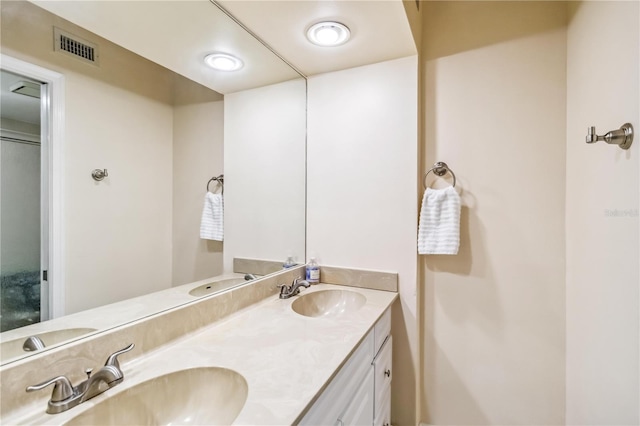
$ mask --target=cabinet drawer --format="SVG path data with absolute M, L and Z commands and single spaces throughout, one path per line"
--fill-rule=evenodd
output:
M 377 407 L 383 405 L 384 403 L 383 399 L 386 395 L 389 399 L 391 381 L 393 376 L 392 371 L 392 336 L 389 336 L 374 361 L 374 371 L 375 377 L 374 381 L 375 391 L 375 412 L 378 411 Z
M 384 343 L 386 339 L 390 334 L 391 330 L 391 308 L 388 308 L 375 325 L 374 330 L 374 357 L 380 349 Z

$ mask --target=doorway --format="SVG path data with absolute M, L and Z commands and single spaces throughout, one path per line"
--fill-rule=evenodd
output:
M 0 318 L 3 331 L 58 317 L 64 315 L 64 280 L 63 257 L 64 248 L 63 201 L 64 75 L 4 54 L 0 54 L 0 83 L 2 87 L 0 115 L 2 119 L 0 129 L 2 147 L 0 153 Z
M 48 232 L 48 223 L 42 213 L 42 200 L 46 200 L 47 176 L 42 173 L 42 162 L 47 160 L 42 155 L 41 121 L 42 117 L 42 82 L 0 69 L 0 259 L 0 331 L 5 331 L 39 322 L 48 318 L 46 283 L 46 274 L 42 259 L 46 257 L 46 236 Z

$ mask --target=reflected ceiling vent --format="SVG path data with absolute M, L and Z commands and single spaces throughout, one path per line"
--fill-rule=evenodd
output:
M 95 65 L 99 65 L 99 53 L 97 45 L 67 32 L 56 27 L 54 27 L 54 50 Z
M 40 98 L 40 84 L 28 81 L 20 81 L 10 86 L 10 92 L 31 97 L 36 98 Z

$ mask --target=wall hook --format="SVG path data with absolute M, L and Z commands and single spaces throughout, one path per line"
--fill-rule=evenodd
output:
M 586 137 L 586 143 L 594 143 L 598 141 L 604 141 L 609 144 L 614 144 L 619 145 L 619 147 L 626 150 L 631 146 L 633 139 L 633 126 L 629 123 L 625 123 L 620 129 L 614 130 L 607 133 L 603 136 L 599 136 L 596 134 L 596 130 L 594 126 L 588 128 L 588 133 Z
M 108 173 L 107 169 L 94 169 L 91 174 L 92 178 L 96 181 L 101 181 L 106 177 L 108 177 Z

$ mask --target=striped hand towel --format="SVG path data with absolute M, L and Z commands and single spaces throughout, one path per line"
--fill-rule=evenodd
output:
M 224 226 L 223 215 L 223 198 L 221 194 L 214 194 L 208 191 L 205 197 L 200 228 L 200 238 L 210 240 L 223 241 L 223 230 Z
M 443 254 L 454 255 L 458 253 L 460 238 L 460 223 L 461 201 L 459 196 L 454 187 L 451 186 L 443 189 L 435 189 L 427 188 L 423 197 L 419 221 L 418 240 L 418 254 Z

